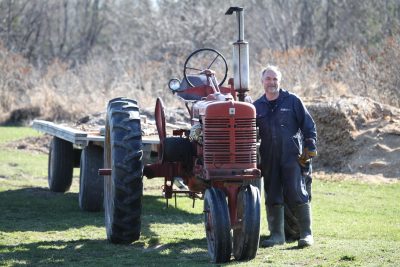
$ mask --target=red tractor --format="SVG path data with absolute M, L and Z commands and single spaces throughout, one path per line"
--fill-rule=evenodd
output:
M 229 87 L 222 86 L 226 79 L 228 70 L 226 60 L 218 51 L 211 49 L 200 49 L 190 55 L 184 64 L 184 80 L 172 79 L 168 84 L 173 93 L 184 101 L 190 115 L 191 129 L 174 129 L 172 135 L 167 136 L 163 101 L 158 97 L 155 109 L 155 119 L 159 137 L 158 159 L 155 163 L 143 164 L 143 149 L 139 111 L 136 101 L 125 98 L 113 99 L 108 103 L 104 152 L 105 169 L 101 171 L 105 178 L 104 200 L 107 237 L 112 243 L 131 243 L 140 237 L 143 185 L 142 178 L 164 177 L 163 194 L 168 201 L 174 194 L 183 192 L 192 198 L 204 198 L 204 220 L 209 254 L 213 262 L 220 263 L 229 261 L 232 253 L 236 260 L 247 260 L 255 257 L 259 246 L 260 230 L 260 190 L 251 183 L 260 179 L 261 173 L 257 166 L 257 149 L 256 114 L 253 105 L 244 101 L 248 90 L 248 43 L 243 40 L 243 8 L 231 6 L 225 14 L 236 14 L 239 28 L 239 40 L 234 43 L 234 78 L 229 80 Z M 173 185 L 175 179 L 179 179 L 187 190 L 174 190 Z

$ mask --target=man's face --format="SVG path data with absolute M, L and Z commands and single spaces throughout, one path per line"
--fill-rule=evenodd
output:
M 269 70 L 265 72 L 263 76 L 262 81 L 264 88 L 265 92 L 271 94 L 278 92 L 279 88 L 279 82 L 277 74 L 273 71 L 271 70 Z

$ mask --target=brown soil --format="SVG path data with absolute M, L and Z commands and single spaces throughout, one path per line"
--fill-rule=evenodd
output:
M 33 137 L 29 137 L 19 140 L 11 142 L 5 144 L 6 147 L 21 150 L 28 150 L 37 153 L 42 153 L 46 154 L 48 153 L 51 140 L 52 137 L 49 135 L 42 135 L 44 136 Z
M 314 163 L 315 169 L 338 172 L 351 175 L 355 177 L 363 174 L 369 177 L 368 179 L 373 179 L 372 176 L 382 176 L 386 178 L 400 178 L 400 168 L 398 167 L 400 163 L 400 110 L 396 108 L 378 103 L 368 98 L 356 97 L 342 97 L 334 99 L 323 99 L 305 102 L 317 125 L 319 154 Z

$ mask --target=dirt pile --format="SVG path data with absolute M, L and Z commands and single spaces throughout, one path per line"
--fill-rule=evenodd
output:
M 48 135 L 42 135 L 44 136 L 28 137 L 23 139 L 10 142 L 6 144 L 5 143 L 5 147 L 22 150 L 27 150 L 32 151 L 36 153 L 43 153 L 47 154 L 49 150 L 50 144 L 52 137 Z
M 316 168 L 332 171 L 347 173 L 382 174 L 384 177 L 393 178 L 400 178 L 400 170 L 398 167 L 400 163 L 400 110 L 396 108 L 378 103 L 368 98 L 358 97 L 341 97 L 339 98 L 330 98 L 315 100 L 306 100 L 305 103 L 317 124 L 318 137 L 319 155 L 313 163 Z

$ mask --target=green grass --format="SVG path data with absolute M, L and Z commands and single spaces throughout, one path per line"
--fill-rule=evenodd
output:
M 211 266 L 208 256 L 202 214 L 202 201 L 197 201 L 193 209 L 191 199 L 179 197 L 176 209 L 172 200 L 168 209 L 161 195 L 161 180 L 144 180 L 145 186 L 143 203 L 142 234 L 140 240 L 128 246 L 114 245 L 107 242 L 104 226 L 103 212 L 91 213 L 81 211 L 78 206 L 78 169 L 74 173 L 74 180 L 70 192 L 64 194 L 50 192 L 47 187 L 47 155 L 6 148 L 5 143 L 37 132 L 27 128 L 0 127 L 0 211 L 0 266 L 194 266 Z M 232 261 L 225 265 L 255 266 L 398 266 L 400 262 L 400 213 L 399 202 L 400 183 L 384 184 L 373 184 L 344 181 L 336 182 L 319 180 L 317 176 L 313 184 L 313 224 L 315 243 L 314 247 L 298 250 L 295 243 L 266 249 L 261 247 L 255 260 L 247 262 Z M 264 208 L 262 214 L 262 239 L 268 235 Z
M 39 132 L 31 128 L 25 127 L 13 127 L 9 126 L 11 127 L 0 127 L 0 144 L 1 144 L 15 140 L 16 140 L 29 136 L 37 136 L 41 135 Z

